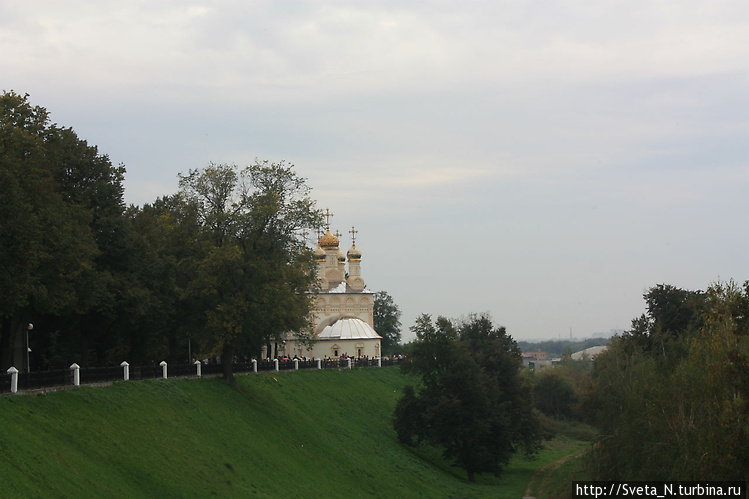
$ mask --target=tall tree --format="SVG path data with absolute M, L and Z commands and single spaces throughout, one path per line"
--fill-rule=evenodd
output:
M 385 291 L 375 292 L 374 299 L 373 315 L 374 329 L 382 338 L 382 348 L 384 353 L 392 353 L 400 342 L 401 338 L 401 334 L 400 330 L 401 324 L 400 320 L 401 312 L 391 296 Z
M 81 314 L 89 310 L 99 301 L 97 271 L 97 264 L 102 255 L 99 235 L 96 230 L 100 218 L 97 211 L 110 206 L 101 199 L 93 200 L 93 193 L 114 190 L 115 205 L 121 207 L 121 183 L 124 167 L 113 168 L 106 157 L 77 137 L 71 129 L 64 129 L 50 123 L 47 111 L 43 108 L 29 105 L 28 97 L 6 91 L 0 98 L 0 183 L 3 187 L 0 196 L 0 366 L 4 368 L 11 363 L 25 366 L 25 356 L 21 354 L 21 335 L 26 323 L 46 315 Z
M 220 354 L 226 380 L 233 384 L 232 362 L 237 349 L 258 351 L 262 344 L 271 339 L 280 340 L 284 333 L 291 330 L 303 330 L 309 326 L 311 299 L 308 293 L 316 279 L 313 254 L 307 247 L 295 241 L 294 233 L 321 225 L 321 214 L 314 207 L 306 181 L 293 171 L 293 164 L 257 162 L 241 170 L 234 165 L 212 164 L 201 170 L 193 170 L 180 178 L 181 196 L 194 207 L 207 245 L 205 255 L 195 266 L 196 275 L 185 290 L 203 312 L 203 328 L 197 338 L 199 347 L 206 353 Z
M 688 335 L 698 331 L 702 324 L 706 298 L 704 292 L 686 290 L 665 284 L 658 284 L 647 291 L 643 296 L 648 312 L 633 320 L 631 329 L 625 335 L 628 341 L 628 348 L 643 351 L 651 351 L 669 360 L 672 364 L 684 357 L 687 353 L 683 339 Z
M 711 286 L 706 293 L 679 290 L 669 286 L 658 286 L 645 295 L 649 314 L 633 321 L 636 332 L 613 338 L 608 350 L 594 360 L 594 375 L 596 419 L 602 436 L 591 452 L 593 472 L 598 479 L 619 479 L 635 477 L 644 480 L 746 480 L 749 467 L 749 437 L 749 332 L 747 328 L 749 313 L 749 282 L 742 288 L 731 282 Z M 697 303 L 697 313 L 692 311 L 692 301 Z
M 520 379 L 521 354 L 516 344 L 503 328 L 495 328 L 486 315 L 473 315 L 457 325 L 441 316 L 433 323 L 430 316 L 422 315 L 411 329 L 417 336 L 411 353 L 402 368 L 405 373 L 416 375 L 420 382 L 417 388 L 407 386 L 394 414 L 394 425 L 400 441 L 412 445 L 424 441 L 442 448 L 443 457 L 465 470 L 470 481 L 474 481 L 477 473 L 490 472 L 498 475 L 514 453 L 521 448 L 531 453 L 536 449 L 540 435 L 538 425 L 533 416 L 528 389 Z

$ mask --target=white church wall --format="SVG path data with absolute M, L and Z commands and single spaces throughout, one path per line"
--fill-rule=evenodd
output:
M 285 345 L 279 349 L 281 354 L 291 357 L 295 355 L 308 358 L 339 358 L 344 356 L 344 354 L 350 357 L 363 357 L 376 358 L 381 356 L 381 340 L 377 339 L 357 339 L 355 340 L 328 340 L 318 341 L 310 347 L 295 340 L 288 340 Z M 335 354 L 337 350 L 338 355 Z

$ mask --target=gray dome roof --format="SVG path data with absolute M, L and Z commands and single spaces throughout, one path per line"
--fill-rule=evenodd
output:
M 356 339 L 379 339 L 382 337 L 376 333 L 374 329 L 361 319 L 348 317 L 346 318 L 341 318 L 332 324 L 324 328 L 322 332 L 318 335 L 319 339 L 324 340 L 333 339 L 337 340 Z

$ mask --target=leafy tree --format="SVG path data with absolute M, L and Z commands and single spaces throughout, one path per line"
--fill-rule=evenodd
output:
M 557 416 L 572 417 L 577 399 L 574 387 L 572 383 L 555 371 L 549 371 L 542 374 L 534 387 L 534 401 L 537 408 L 544 413 L 550 416 Z
M 591 467 L 598 479 L 634 478 L 648 480 L 746 479 L 749 462 L 746 451 L 749 432 L 749 342 L 746 318 L 749 314 L 749 282 L 741 288 L 732 283 L 712 285 L 707 292 L 684 292 L 668 286 L 660 286 L 645 295 L 649 314 L 633 321 L 633 329 L 638 328 L 637 334 L 630 333 L 613 339 L 608 350 L 594 360 L 594 383 L 598 425 L 602 435 L 591 454 Z M 697 312 L 692 314 L 694 299 L 697 304 Z
M 0 329 L 0 367 L 6 367 L 12 362 L 18 366 L 25 365 L 25 357 L 18 348 L 25 324 L 49 316 L 81 316 L 100 306 L 107 287 L 100 277 L 98 264 L 104 256 L 105 238 L 111 234 L 105 221 L 113 205 L 115 219 L 121 204 L 123 167 L 112 167 L 107 157 L 98 154 L 97 149 L 80 140 L 71 129 L 64 129 L 50 123 L 46 109 L 28 104 L 28 97 L 6 91 L 0 98 L 0 183 L 3 187 L 0 199 Z M 46 328 L 36 328 L 37 335 Z
M 130 270 L 132 286 L 124 296 L 127 300 L 126 307 L 132 312 L 127 329 L 117 336 L 119 341 L 115 349 L 135 364 L 166 359 L 169 363 L 190 361 L 187 344 L 189 334 L 200 327 L 195 311 L 197 307 L 185 294 L 185 290 L 194 277 L 195 262 L 201 259 L 205 251 L 195 213 L 190 204 L 184 202 L 179 193 L 161 198 L 140 208 L 130 207 L 126 212 L 131 235 L 129 254 L 137 258 L 138 265 L 132 265 Z
M 286 331 L 308 328 L 311 303 L 309 292 L 316 280 L 313 253 L 303 245 L 297 244 L 294 237 L 295 232 L 319 226 L 322 217 L 309 196 L 309 189 L 304 180 L 295 174 L 291 165 L 264 161 L 240 170 L 235 165 L 213 164 L 202 170 L 193 170 L 180 178 L 181 195 L 195 212 L 205 246 L 203 257 L 194 263 L 195 276 L 186 288 L 186 295 L 202 313 L 202 327 L 196 338 L 203 354 L 220 354 L 226 380 L 233 383 L 232 363 L 237 349 L 257 351 L 263 343 L 272 339 L 279 341 Z
M 382 338 L 382 346 L 383 352 L 392 352 L 400 342 L 401 338 L 401 334 L 400 330 L 401 324 L 400 320 L 401 312 L 391 296 L 385 291 L 380 291 L 375 293 L 374 298 L 373 316 L 374 322 L 374 328 Z
M 457 325 L 441 316 L 433 323 L 430 316 L 422 315 L 411 329 L 417 336 L 411 353 L 402 368 L 404 372 L 421 378 L 418 389 L 408 385 L 396 407 L 394 418 L 394 427 L 401 441 L 412 446 L 423 441 L 443 448 L 443 458 L 466 470 L 469 480 L 474 482 L 476 473 L 491 472 L 498 475 L 514 453 L 521 447 L 527 452 L 535 451 L 539 438 L 538 425 L 532 414 L 528 389 L 520 382 L 519 371 L 522 363 L 519 349 L 503 328 L 495 328 L 486 315 L 473 315 Z
M 643 296 L 647 307 L 647 313 L 633 320 L 631 330 L 624 334 L 628 341 L 628 348 L 656 352 L 672 362 L 676 362 L 687 354 L 683 338 L 699 330 L 702 325 L 702 315 L 705 305 L 705 294 L 700 291 L 693 291 L 685 290 L 669 285 L 659 284 L 649 289 Z

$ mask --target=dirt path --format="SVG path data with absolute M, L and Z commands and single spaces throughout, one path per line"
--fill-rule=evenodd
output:
M 535 489 L 538 497 L 542 499 L 545 495 L 545 489 L 554 471 L 564 464 L 568 460 L 581 455 L 584 451 L 584 449 L 580 449 L 540 468 L 531 478 L 525 491 L 523 499 L 537 499 L 529 494 Z M 534 486 L 539 480 L 541 481 L 537 488 Z

